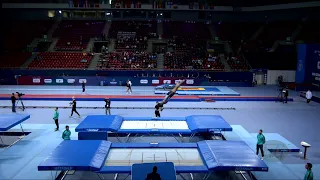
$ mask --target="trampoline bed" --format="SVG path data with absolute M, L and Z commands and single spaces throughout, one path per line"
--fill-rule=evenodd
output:
M 72 140 L 70 141 L 63 141 L 38 167 L 38 171 L 54 171 L 67 170 L 90 171 L 102 174 L 116 174 L 120 173 L 127 174 L 131 174 L 131 168 L 132 164 L 140 163 L 169 162 L 173 162 L 177 173 L 209 173 L 212 171 L 268 171 L 268 167 L 250 148 L 247 144 L 241 141 L 201 141 L 197 143 L 135 143 L 112 143 L 107 141 L 89 140 Z
M 181 138 L 183 134 L 184 135 L 190 135 L 190 138 L 194 136 L 198 133 L 213 133 L 221 134 L 222 131 L 232 131 L 232 127 L 220 116 L 216 115 L 195 115 L 184 117 L 166 117 L 162 118 L 142 117 L 125 117 L 113 115 L 92 115 L 87 117 L 76 127 L 75 131 L 78 132 L 78 140 L 107 140 L 108 136 L 108 132 L 114 133 L 118 135 L 125 134 L 128 143 L 130 135 L 135 134 L 135 136 L 148 134 L 152 135 L 159 134 L 175 135 L 178 134 Z

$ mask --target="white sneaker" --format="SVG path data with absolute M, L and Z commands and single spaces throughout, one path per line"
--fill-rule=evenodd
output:
M 263 156 L 261 159 L 262 160 L 264 160 Z

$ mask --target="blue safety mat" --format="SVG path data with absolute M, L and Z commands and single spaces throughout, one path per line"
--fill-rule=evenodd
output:
M 232 128 L 221 116 L 217 115 L 194 115 L 186 117 L 186 120 L 190 130 L 196 132 L 205 132 L 209 130 L 212 131 L 232 131 Z
M 132 171 L 131 169 L 132 174 L 131 179 L 134 180 L 145 180 L 149 173 L 149 176 L 153 174 L 158 174 L 155 176 L 159 176 L 161 179 L 166 180 L 176 180 L 176 173 L 174 164 L 171 162 L 164 162 L 162 163 L 152 163 L 134 164 L 132 166 Z M 152 173 L 155 166 L 157 169 L 158 170 L 154 173 Z
M 264 146 L 266 148 L 271 152 L 300 152 L 300 148 L 299 148 L 292 143 L 288 140 L 279 134 L 277 133 L 264 133 L 265 139 L 266 137 L 266 142 Z M 257 137 L 257 133 L 251 133 L 251 135 L 255 138 Z
M 30 118 L 30 115 L 22 114 L 1 114 L 0 117 L 0 131 L 6 131 L 19 124 Z
M 100 131 L 117 131 L 121 126 L 123 121 L 123 117 L 115 115 L 89 115 L 77 126 L 75 130 L 76 132 L 85 131 L 91 131 L 95 132 Z
M 69 170 L 92 171 L 99 171 L 104 164 L 108 154 L 112 142 L 105 141 L 85 140 L 80 141 L 78 140 L 64 140 L 50 155 L 50 156 L 45 159 L 38 167 L 38 171 L 59 170 Z
M 202 141 L 197 143 L 201 155 L 209 170 L 228 171 L 234 170 L 237 171 L 268 171 L 268 167 L 250 148 L 245 142 L 241 141 Z

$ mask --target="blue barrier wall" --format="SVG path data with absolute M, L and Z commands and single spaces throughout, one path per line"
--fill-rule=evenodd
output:
M 87 85 L 100 86 L 102 81 L 104 85 L 124 85 L 127 80 L 130 79 L 134 85 L 146 86 L 163 84 L 164 82 L 175 83 L 176 80 L 181 79 L 190 79 L 185 85 L 202 86 L 209 86 L 213 85 L 218 86 L 251 86 L 253 76 L 251 72 L 207 72 L 185 71 L 113 71 L 99 71 L 77 70 L 4 70 L 0 72 L 2 80 L 1 84 L 39 85 L 79 85 L 84 79 L 87 83 Z M 211 80 L 205 77 L 208 73 L 211 77 Z

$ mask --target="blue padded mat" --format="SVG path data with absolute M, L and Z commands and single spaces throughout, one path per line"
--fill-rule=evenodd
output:
M 105 164 L 110 148 L 150 148 L 148 149 L 157 148 L 197 148 L 204 164 L 200 166 L 176 166 L 176 172 L 208 172 L 208 170 L 213 170 L 228 171 L 232 170 L 255 171 L 268 171 L 267 165 L 261 160 L 255 154 L 243 141 L 203 141 L 196 143 L 161 143 L 157 144 L 139 143 L 121 143 L 111 144 L 111 142 L 105 141 L 96 141 L 92 140 L 86 141 L 74 141 L 64 141 L 52 152 L 50 156 L 43 161 L 38 167 L 38 171 L 61 170 L 69 170 L 92 171 L 103 173 L 131 173 L 131 166 L 109 166 Z
M 148 173 L 152 173 L 153 167 L 156 166 L 157 168 L 157 172 L 163 180 L 176 180 L 176 173 L 174 164 L 171 162 L 164 162 L 162 163 L 152 163 L 134 164 L 132 166 L 132 171 L 131 169 L 132 175 L 132 180 L 143 180 L 147 178 Z
M 210 130 L 209 129 L 213 131 L 232 131 L 232 128 L 229 123 L 226 122 L 224 118 L 221 117 L 223 116 L 217 115 L 194 115 L 186 117 L 186 120 L 190 130 L 198 132 L 202 132 Z
M 112 143 L 107 141 L 85 140 L 80 141 L 76 140 L 64 140 L 50 155 L 50 156 L 45 159 L 38 167 L 38 171 L 59 170 L 71 170 L 92 171 L 96 171 L 100 170 L 104 163 L 107 157 L 111 144 Z
M 276 133 L 264 133 L 264 135 L 266 139 L 266 143 L 264 147 L 265 147 L 271 152 L 300 152 L 300 148 L 299 148 L 282 136 L 280 134 Z M 255 139 L 257 135 L 257 133 L 251 133 L 251 134 Z
M 241 171 L 268 171 L 268 167 L 250 148 L 245 142 L 239 141 L 202 141 L 197 143 L 198 144 L 198 148 L 201 154 L 203 159 L 207 166 L 209 170 L 232 171 L 230 170 Z
M 0 131 L 6 131 L 17 125 L 30 118 L 30 115 L 20 114 L 1 114 L 0 117 Z
M 76 132 L 85 131 L 95 131 L 93 132 L 100 131 L 116 131 L 120 128 L 123 121 L 123 117 L 115 115 L 89 115 L 77 126 L 75 130 Z

